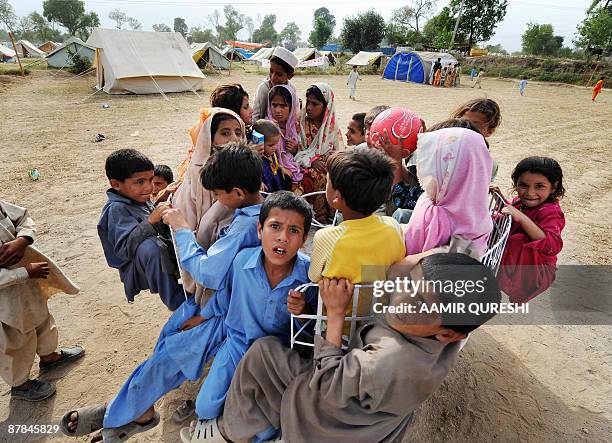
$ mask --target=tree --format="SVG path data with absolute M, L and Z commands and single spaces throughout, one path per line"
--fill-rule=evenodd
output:
M 489 45 L 485 46 L 485 49 L 490 53 L 495 53 L 507 55 L 507 51 L 503 48 L 501 44 L 496 44 L 498 45 Z
M 439 48 L 448 48 L 450 44 L 455 24 L 455 19 L 448 7 L 444 7 L 439 14 L 428 20 L 423 29 L 422 39 L 430 45 Z M 459 28 L 454 42 L 461 43 L 465 43 L 466 37 L 462 30 Z
M 20 39 L 30 40 L 34 40 L 36 36 L 34 23 L 29 16 L 24 16 L 19 19 L 17 27 L 18 31 L 18 35 Z
M 391 20 L 387 28 L 387 35 L 392 37 L 394 40 L 398 40 L 402 43 L 409 43 L 413 44 L 420 40 L 420 22 L 432 15 L 436 0 L 413 0 L 412 5 L 399 8 L 393 11 Z
M 184 36 L 183 37 L 187 38 L 188 34 L 188 27 L 184 19 L 180 17 L 176 17 L 173 22 L 174 28 L 173 26 L 174 31 L 179 33 Z
M 301 37 L 301 31 L 298 25 L 294 22 L 289 22 L 285 27 L 280 33 L 278 37 L 279 41 L 285 46 L 289 46 L 295 48 L 297 44 Z
M 168 25 L 164 24 L 154 24 L 152 27 L 155 32 L 171 32 L 172 30 Z
M 190 30 L 190 43 L 194 42 L 198 43 L 213 42 L 216 40 L 215 36 L 212 30 L 208 29 L 203 29 L 200 27 L 192 27 Z
M 93 26 L 99 26 L 99 18 L 95 11 L 85 15 L 84 3 L 80 0 L 43 0 L 43 15 L 49 22 L 58 23 L 67 29 L 71 35 L 76 35 L 78 32 L 82 34 L 89 34 L 90 30 Z
M 109 19 L 115 22 L 115 27 L 118 29 L 122 29 L 123 25 L 129 21 L 129 18 L 126 13 L 125 13 L 117 8 L 112 10 L 111 10 L 108 15 Z
M 351 17 L 344 19 L 343 28 L 340 36 L 343 46 L 349 48 L 352 52 L 356 53 L 362 50 L 373 49 L 377 48 L 384 37 L 386 28 L 384 18 L 373 10 L 366 11 L 368 12 L 358 14 L 356 17 Z
M 276 14 L 266 14 L 263 19 L 260 27 L 253 32 L 253 41 L 260 43 L 269 42 L 274 46 L 278 41 L 278 34 L 274 27 L 276 20 Z
M 138 30 L 142 29 L 142 25 L 136 18 L 130 17 L 128 19 L 128 23 L 131 29 L 134 30 Z
M 557 53 L 562 46 L 563 40 L 563 36 L 554 36 L 554 30 L 552 24 L 544 24 L 540 25 L 536 23 L 527 23 L 527 29 L 522 35 L 522 49 L 524 53 L 532 55 L 552 55 Z
M 605 5 L 590 10 L 582 23 L 578 26 L 576 38 L 574 42 L 577 46 L 584 49 L 590 48 L 601 48 L 605 53 L 609 53 L 612 49 L 612 8 Z
M 0 24 L 4 24 L 9 31 L 11 31 L 16 27 L 17 21 L 17 17 L 14 12 L 12 5 L 6 0 L 0 0 Z
M 221 17 L 220 13 L 216 8 L 211 15 L 208 16 L 208 19 L 213 27 L 214 31 L 216 31 L 218 35 L 220 35 L 222 30 L 221 21 Z
M 325 45 L 332 34 L 336 23 L 335 18 L 326 7 L 321 7 L 314 12 L 313 19 L 313 29 L 309 36 L 309 42 L 313 47 L 319 48 Z
M 81 40 L 87 40 L 93 31 L 93 29 L 100 26 L 100 22 L 99 17 L 96 12 L 91 12 L 83 16 L 80 29 L 78 31 Z
M 28 16 L 33 24 L 34 31 L 37 36 L 33 39 L 44 42 L 50 40 L 53 41 L 62 41 L 61 33 L 57 30 L 52 29 L 49 22 L 42 16 L 37 12 L 33 12 Z
M 508 0 L 464 0 L 464 6 L 459 25 L 459 28 L 463 34 L 467 36 L 467 44 L 471 47 L 478 42 L 490 40 L 498 23 L 502 21 L 506 14 Z M 458 16 L 461 0 L 451 0 L 449 6 L 453 17 Z
M 225 5 L 223 9 L 225 17 L 225 23 L 218 31 L 219 39 L 222 43 L 226 40 L 236 40 L 238 32 L 244 27 L 245 21 L 245 16 L 239 13 L 233 6 L 229 5 Z
M 253 19 L 250 17 L 245 17 L 245 27 L 247 31 L 249 38 L 249 42 L 252 42 L 252 38 L 255 27 Z

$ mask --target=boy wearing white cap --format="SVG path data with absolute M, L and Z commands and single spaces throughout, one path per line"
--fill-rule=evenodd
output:
M 288 81 L 294 76 L 294 70 L 298 63 L 297 57 L 290 51 L 282 47 L 276 47 L 273 52 L 270 62 L 269 74 L 269 78 L 262 82 L 258 87 L 255 94 L 253 106 L 253 121 L 267 117 L 268 99 L 268 95 L 271 88 L 278 85 L 285 85 L 289 84 L 295 91 L 295 87 Z

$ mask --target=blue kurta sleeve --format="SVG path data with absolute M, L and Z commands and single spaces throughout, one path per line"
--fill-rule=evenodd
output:
M 231 267 L 220 289 L 216 290 L 212 297 L 200 311 L 201 316 L 207 319 L 214 317 L 225 317 L 229 309 L 230 300 L 231 298 L 233 273 Z
M 148 218 L 140 221 L 132 215 L 125 212 L 118 206 L 111 206 L 109 209 L 106 229 L 107 231 L 107 240 L 112 246 L 116 256 L 127 262 L 131 261 L 135 256 L 137 248 L 146 238 L 157 235 L 155 227 L 149 223 Z

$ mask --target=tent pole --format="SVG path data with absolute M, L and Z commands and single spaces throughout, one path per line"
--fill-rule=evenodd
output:
M 231 71 L 232 63 L 234 56 L 234 50 L 235 50 L 234 46 L 234 42 L 232 40 L 232 44 L 230 46 L 231 50 L 229 70 L 229 74 L 231 77 Z
M 8 34 L 10 38 L 13 45 L 14 50 L 16 54 L 16 56 L 20 69 L 22 77 L 25 77 L 25 75 L 18 52 L 14 38 L 13 34 L 10 30 Z

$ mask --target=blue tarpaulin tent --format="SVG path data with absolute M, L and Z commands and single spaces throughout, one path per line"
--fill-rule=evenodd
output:
M 396 53 L 388 62 L 383 75 L 385 79 L 401 81 L 407 81 L 430 84 L 432 75 L 432 66 L 439 57 L 443 67 L 457 64 L 457 61 L 451 54 L 445 53 L 418 51 Z

